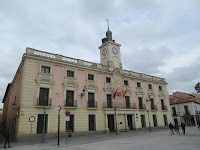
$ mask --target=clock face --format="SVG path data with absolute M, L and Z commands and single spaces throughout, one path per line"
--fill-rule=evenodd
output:
M 113 47 L 112 50 L 113 53 L 116 54 L 118 53 L 117 49 Z
M 104 49 L 102 52 L 103 55 L 105 56 L 107 53 L 107 49 Z

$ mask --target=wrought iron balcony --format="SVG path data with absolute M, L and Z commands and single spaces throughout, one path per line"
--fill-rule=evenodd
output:
M 144 104 L 139 104 L 139 109 L 146 109 L 146 105 Z
M 64 105 L 67 107 L 77 107 L 77 100 L 69 101 L 70 100 L 65 100 L 66 104 Z
M 123 104 L 125 103 L 116 102 L 108 103 L 104 102 L 103 104 L 103 108 L 111 108 L 126 109 L 137 109 L 136 104 L 135 103 L 131 103 Z
M 157 105 L 151 105 L 151 109 L 153 110 L 157 110 Z
M 126 104 L 126 107 L 124 108 L 129 109 L 137 109 L 136 104 L 137 103 L 130 103 Z
M 190 115 L 190 112 L 184 112 L 185 117 L 186 116 Z
M 37 105 L 40 106 L 51 106 L 51 98 L 45 99 L 37 98 Z
M 177 113 L 173 112 L 172 115 L 173 116 L 177 116 Z
M 87 103 L 87 107 L 90 108 L 97 108 L 97 102 L 95 101 L 88 101 Z
M 167 105 L 162 105 L 162 110 L 168 110 Z

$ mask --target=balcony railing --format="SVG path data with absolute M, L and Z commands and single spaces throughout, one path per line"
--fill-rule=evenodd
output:
M 26 50 L 26 54 L 33 55 L 40 57 L 47 58 L 47 59 L 51 59 L 59 61 L 62 61 L 66 63 L 71 63 L 76 64 L 80 66 L 93 68 L 101 70 L 109 70 L 109 67 L 104 65 L 95 63 L 82 60 L 73 58 L 60 55 L 46 52 L 37 50 L 36 49 L 28 48 Z M 164 82 L 164 83 L 166 82 L 164 78 L 161 78 L 153 76 L 143 74 L 131 71 L 125 70 L 123 70 L 123 74 L 127 76 L 132 76 L 134 78 L 138 78 L 151 81 L 162 82 L 160 83 Z
M 162 105 L 162 110 L 168 110 L 167 105 Z
M 184 112 L 184 114 L 185 116 L 190 115 L 190 112 Z
M 103 104 L 103 108 L 111 108 L 126 109 L 137 109 L 136 104 L 134 103 L 130 103 L 126 104 L 118 102 L 114 102 L 107 104 L 105 101 Z
M 37 99 L 37 105 L 40 106 L 51 106 L 51 98 L 46 99 L 46 100 L 38 98 Z
M 65 106 L 68 107 L 77 107 L 77 100 L 69 101 L 65 100 L 66 102 Z
M 87 103 L 87 107 L 90 108 L 97 108 L 97 102 L 95 101 L 88 101 Z
M 144 104 L 139 104 L 139 109 L 146 109 L 146 105 Z
M 153 110 L 157 110 L 157 105 L 151 105 L 151 109 Z
M 172 116 L 177 116 L 177 113 L 172 113 Z

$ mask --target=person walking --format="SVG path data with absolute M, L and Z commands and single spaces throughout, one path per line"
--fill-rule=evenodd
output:
M 185 134 L 185 125 L 182 121 L 181 126 L 183 134 Z
M 177 124 L 176 122 L 175 127 L 177 134 L 179 134 L 180 136 L 179 127 L 178 122 Z
M 170 121 L 169 127 L 170 131 L 170 135 L 174 134 L 173 128 L 174 128 L 172 124 L 171 123 Z
M 8 144 L 8 148 L 11 148 L 10 143 L 10 134 L 11 136 L 10 131 L 9 129 L 6 133 L 6 140 L 4 146 L 4 150 L 6 147 L 7 142 Z
M 200 121 L 197 122 L 198 130 L 200 127 Z

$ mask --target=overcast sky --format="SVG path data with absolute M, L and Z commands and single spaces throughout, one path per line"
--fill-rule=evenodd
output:
M 108 17 L 110 24 L 110 28 L 117 43 L 121 44 L 121 53 L 123 69 L 129 70 L 165 78 L 168 83 L 168 90 L 170 95 L 174 91 L 179 91 L 189 93 L 196 92 L 194 87 L 200 80 L 200 0 L 47 0 L 1 0 L 0 3 L 0 93 L 0 102 L 2 101 L 7 85 L 11 82 L 21 61 L 22 54 L 25 53 L 26 46 L 40 50 L 98 63 L 100 63 L 100 53 L 98 47 L 102 44 L 101 40 L 105 35 L 107 28 L 106 20 Z

